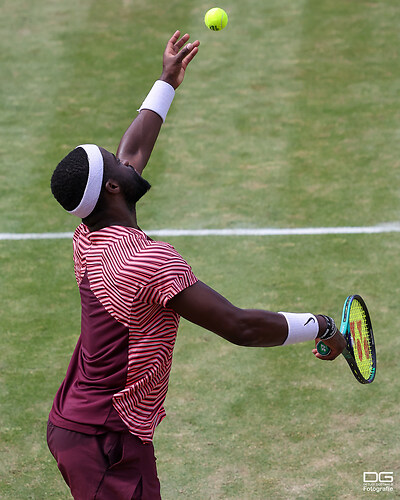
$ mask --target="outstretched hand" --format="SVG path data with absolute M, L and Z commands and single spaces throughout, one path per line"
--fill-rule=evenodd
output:
M 163 71 L 160 79 L 167 82 L 176 89 L 182 82 L 184 78 L 186 69 L 188 65 L 197 54 L 200 43 L 197 39 L 194 43 L 187 43 L 190 37 L 187 33 L 180 38 L 180 31 L 177 30 L 168 42 L 163 57 Z

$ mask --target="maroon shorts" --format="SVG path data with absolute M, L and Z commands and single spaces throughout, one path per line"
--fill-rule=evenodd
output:
M 68 485 L 75 500 L 160 500 L 160 485 L 157 475 L 153 444 L 149 443 L 144 444 L 140 439 L 129 433 L 120 433 L 114 432 L 98 435 L 90 435 L 68 430 L 55 426 L 48 421 L 47 440 L 49 448 L 56 460 L 64 479 Z

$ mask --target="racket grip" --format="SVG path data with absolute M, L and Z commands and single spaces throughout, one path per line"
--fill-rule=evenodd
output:
M 318 353 L 322 356 L 326 356 L 330 354 L 331 350 L 323 341 L 319 341 L 316 347 Z

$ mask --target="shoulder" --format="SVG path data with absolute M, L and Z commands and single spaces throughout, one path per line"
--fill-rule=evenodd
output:
M 85 224 L 81 223 L 75 230 L 73 236 L 73 240 L 76 241 L 82 236 L 89 234 L 89 230 L 87 226 Z
M 115 226 L 102 230 L 102 237 L 101 241 L 97 241 L 98 245 L 104 247 L 103 254 L 104 257 L 118 262 L 118 267 L 127 271 L 140 269 L 140 272 L 144 274 L 152 274 L 160 270 L 165 267 L 172 268 L 190 267 L 186 261 L 176 249 L 170 244 L 164 241 L 154 240 L 149 237 L 141 230 L 135 228 Z M 89 237 L 93 241 L 97 238 L 93 232 Z
M 160 261 L 168 261 L 172 259 L 184 260 L 180 253 L 168 242 L 158 240 L 154 240 L 141 230 L 133 228 L 119 228 L 118 233 L 122 238 L 121 243 L 134 248 L 139 251 L 142 257 L 150 260 L 154 259 Z

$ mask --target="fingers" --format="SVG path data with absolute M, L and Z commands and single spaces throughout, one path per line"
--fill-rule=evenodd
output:
M 178 29 L 172 36 L 169 40 L 167 44 L 167 46 L 169 45 L 174 46 L 178 40 L 180 35 L 180 31 Z
M 331 361 L 337 358 L 341 353 L 341 351 L 336 349 L 332 349 L 329 355 L 324 356 L 319 353 L 318 352 L 316 348 L 315 347 L 312 351 L 312 352 L 316 358 L 326 361 Z
M 198 46 L 200 45 L 192 46 L 192 47 L 190 51 L 186 57 L 185 56 L 182 62 L 182 66 L 186 68 L 187 66 L 193 58 L 194 58 L 198 51 Z
M 190 37 L 191 36 L 187 33 L 180 38 L 180 32 L 181 31 L 177 30 L 168 41 L 167 46 L 169 48 L 173 48 L 176 53 L 181 50 L 183 46 L 187 43 Z M 200 43 L 197 39 L 193 44 L 189 44 L 183 49 L 189 51 L 194 47 L 198 47 Z M 184 54 L 183 53 L 182 60 L 184 56 Z
M 335 359 L 339 354 L 334 355 L 332 352 L 327 356 L 323 356 L 318 353 L 316 349 L 315 349 L 312 351 L 316 358 L 326 361 L 331 361 Z
M 179 50 L 182 48 L 189 39 L 190 37 L 190 35 L 186 33 L 186 34 L 182 36 L 182 38 L 175 43 L 175 47 Z
M 183 81 L 186 69 L 188 65 L 198 52 L 198 48 L 201 43 L 197 40 L 192 43 L 187 43 L 190 37 L 187 33 L 180 38 L 180 32 L 178 29 L 169 40 L 163 56 L 163 70 L 161 78 L 172 85 L 176 89 Z
M 180 30 L 177 30 L 172 36 L 167 43 L 167 50 L 171 50 L 175 52 L 178 52 L 190 38 L 190 35 L 186 33 L 187 34 L 183 35 L 181 39 L 179 39 L 180 35 Z
M 192 43 L 188 43 L 178 54 L 176 58 L 177 61 L 182 63 L 185 67 L 191 61 L 198 51 L 198 46 L 199 48 L 200 43 L 197 39 L 196 41 Z
M 313 353 L 318 359 L 330 361 L 335 359 L 342 353 L 346 346 L 346 341 L 344 337 L 338 329 L 332 338 L 323 341 L 330 350 L 329 354 L 325 355 L 318 353 L 317 347 L 321 339 L 318 336 L 315 340 L 315 347 L 312 351 Z

